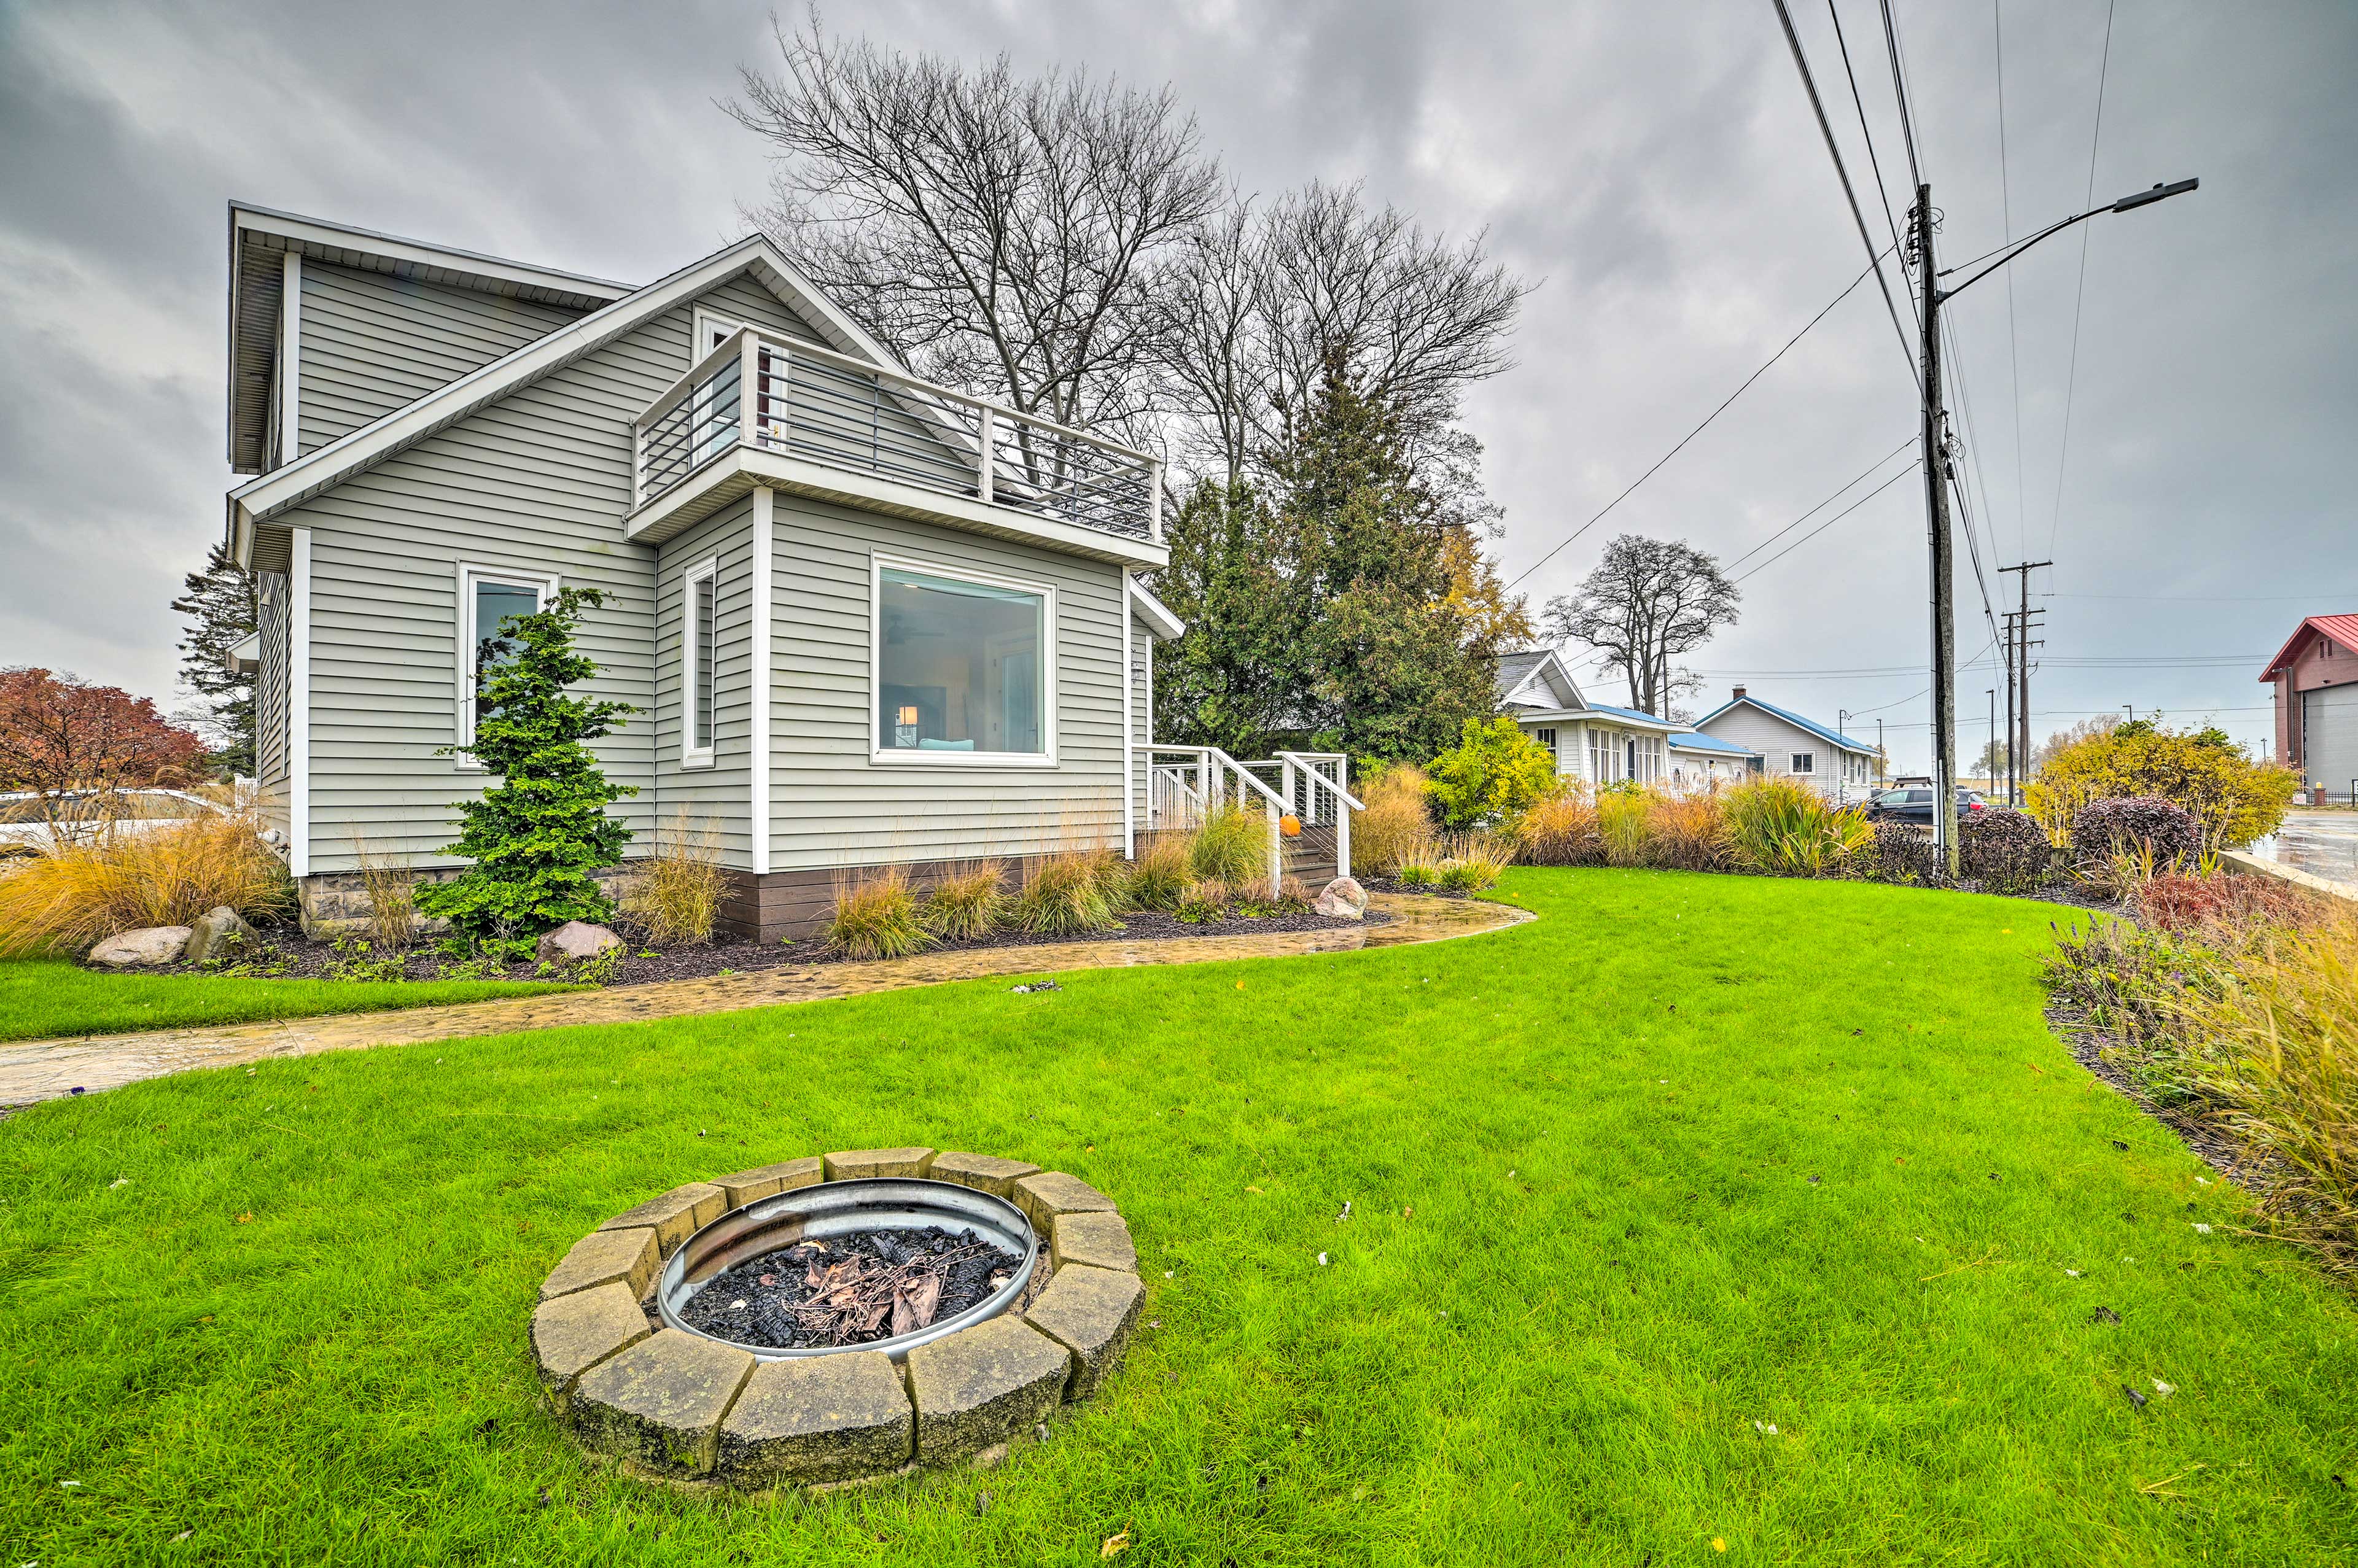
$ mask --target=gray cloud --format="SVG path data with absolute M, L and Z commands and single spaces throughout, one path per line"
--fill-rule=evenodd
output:
M 627 280 L 654 276 L 728 238 L 765 180 L 760 146 L 716 111 L 741 63 L 773 59 L 759 6 L 55 3 L 0 10 L 0 663 L 45 662 L 166 695 L 178 632 L 165 604 L 221 525 L 223 205 L 232 196 Z M 1271 192 L 1312 176 L 1356 180 L 1454 232 L 1487 228 L 1498 254 L 1545 285 L 1531 303 L 1509 372 L 1468 406 L 1509 520 L 1502 557 L 1519 573 L 1637 475 L 1860 270 L 1864 261 L 1769 8 L 1752 0 L 1685 6 L 1190 2 L 1166 7 L 892 0 L 830 16 L 903 46 L 1172 81 L 1241 184 Z M 2346 151 L 2358 142 L 2358 12 L 2332 3 L 2223 9 L 2175 0 L 2116 15 L 2096 194 L 2201 174 L 2200 196 L 2091 226 L 2067 467 L 2055 500 L 2080 245 L 2055 240 L 2017 268 L 2011 317 L 1999 278 L 1959 304 L 1986 555 L 2057 554 L 2061 594 L 2284 596 L 2260 602 L 2057 597 L 2037 707 L 2056 717 L 2132 702 L 2264 731 L 2257 669 L 2060 668 L 2061 660 L 2273 650 L 2300 612 L 2358 609 L 2358 539 L 2334 457 L 2358 407 L 2352 307 L 2337 285 L 2357 216 Z M 1524 585 L 1540 596 L 1568 589 L 1615 531 L 1676 535 L 1731 557 L 1752 546 L 1900 441 L 1913 423 L 1908 376 L 1879 297 L 1863 287 L 1680 459 Z M 2105 8 L 2100 0 L 2008 5 L 2006 71 L 2009 185 L 2002 193 L 1989 15 L 1917 2 L 1898 7 L 1947 254 L 1960 259 L 2023 230 L 2079 207 Z M 1924 648 L 1921 489 L 1904 482 L 1747 582 L 1746 620 L 1697 658 L 1720 687 L 1745 672 L 1918 666 Z M 1768 677 L 1749 684 L 1814 713 L 1880 709 L 1902 757 L 1922 757 L 1920 676 Z M 1895 209 L 1907 200 L 1871 5 L 1844 8 Z M 1826 18 L 1798 9 L 1857 177 L 1866 167 Z M 1960 682 L 1967 741 L 1977 744 L 1985 671 Z M 1968 574 L 1964 651 L 1987 640 Z

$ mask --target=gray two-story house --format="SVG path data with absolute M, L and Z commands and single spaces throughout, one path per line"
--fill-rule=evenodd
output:
M 1146 454 L 916 380 L 763 238 L 752 237 L 638 287 L 241 205 L 229 211 L 229 458 L 243 481 L 226 498 L 232 546 L 260 579 L 258 776 L 309 911 L 347 890 L 363 851 L 427 870 L 449 866 L 456 804 L 485 784 L 466 757 L 479 644 L 507 615 L 537 608 L 566 584 L 601 590 L 580 640 L 600 666 L 591 689 L 641 712 L 593 749 L 610 776 L 639 792 L 615 807 L 642 854 L 681 815 L 718 834 L 733 885 L 723 924 L 764 939 L 814 929 L 848 869 L 1022 856 L 1083 842 L 1128 849 L 1150 807 L 1152 647 L 1182 629 L 1133 576 L 1164 564 L 1160 466 Z

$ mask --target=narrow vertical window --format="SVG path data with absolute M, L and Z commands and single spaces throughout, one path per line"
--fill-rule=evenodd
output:
M 492 669 L 516 656 L 519 645 L 503 632 L 509 621 L 538 612 L 545 605 L 554 584 L 524 577 L 500 576 L 481 568 L 461 568 L 460 589 L 460 743 L 471 743 L 481 711 L 481 689 Z
M 717 558 L 691 569 L 685 578 L 683 697 L 684 700 L 683 763 L 694 766 L 710 766 L 714 758 L 717 660 Z

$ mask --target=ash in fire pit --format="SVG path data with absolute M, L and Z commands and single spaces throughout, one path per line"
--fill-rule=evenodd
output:
M 1008 1282 L 1022 1260 L 972 1234 L 914 1227 L 868 1230 L 808 1240 L 743 1261 L 710 1278 L 678 1314 L 697 1331 L 742 1345 L 781 1349 L 815 1349 L 857 1346 L 915 1332 L 979 1303 Z

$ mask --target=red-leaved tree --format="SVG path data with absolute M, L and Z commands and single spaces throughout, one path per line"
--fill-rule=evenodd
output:
M 148 699 L 39 667 L 0 668 L 0 789 L 38 795 L 44 817 L 56 831 L 90 819 L 92 813 L 76 806 L 79 795 L 189 782 L 201 774 L 206 746 L 198 735 L 167 720 Z

